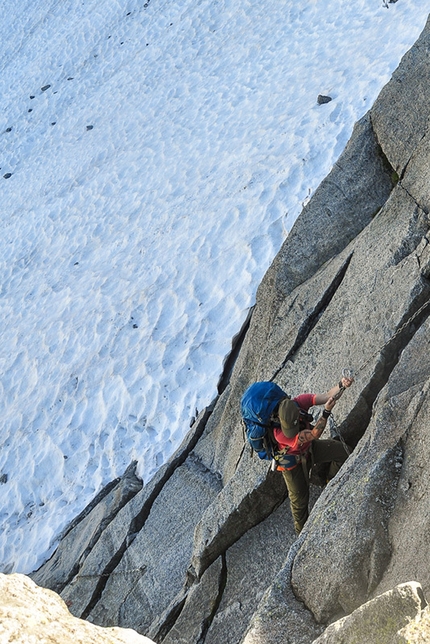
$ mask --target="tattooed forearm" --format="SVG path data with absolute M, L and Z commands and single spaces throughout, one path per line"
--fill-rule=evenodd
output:
M 298 437 L 299 443 L 303 444 L 304 443 L 314 440 L 315 437 L 311 429 L 306 429 L 299 432 Z
M 316 423 L 313 429 L 313 434 L 314 438 L 319 438 L 323 432 L 326 426 L 327 420 L 322 416 L 321 416 Z
M 316 430 L 321 433 L 322 433 L 325 428 L 327 422 L 325 418 L 321 416 L 316 423 L 314 427 L 314 431 Z
M 326 425 L 326 419 L 320 416 L 320 418 L 312 429 L 306 429 L 299 432 L 298 437 L 299 443 L 305 443 L 319 438 L 324 430 Z

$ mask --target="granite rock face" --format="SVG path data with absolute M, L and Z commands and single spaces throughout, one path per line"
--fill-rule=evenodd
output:
M 346 617 L 376 597 L 411 581 L 421 584 L 425 596 L 430 593 L 430 567 L 427 560 L 430 508 L 428 499 L 430 403 L 429 317 L 430 309 L 430 139 L 429 122 L 430 86 L 430 21 L 370 111 L 357 123 L 346 149 L 301 214 L 260 285 L 250 325 L 230 375 L 216 401 L 199 416 L 179 450 L 146 487 L 136 491 L 116 512 L 107 512 L 101 529 L 90 530 L 85 519 L 74 526 L 75 534 L 87 535 L 68 560 L 64 545 L 33 577 L 48 587 L 59 588 L 73 613 L 97 624 L 131 627 L 165 644 L 266 644 L 275 638 L 296 644 L 309 644 L 322 635 L 327 623 Z M 325 391 L 336 383 L 344 367 L 355 369 L 357 379 L 335 407 L 336 429 L 355 450 L 336 477 L 323 489 L 312 486 L 312 514 L 299 538 L 295 538 L 282 477 L 245 447 L 238 404 L 246 386 L 255 381 L 273 379 L 291 396 L 306 391 Z

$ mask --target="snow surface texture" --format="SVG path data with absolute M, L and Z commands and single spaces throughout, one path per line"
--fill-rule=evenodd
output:
M 341 153 L 357 120 L 367 111 L 399 62 L 423 29 L 428 8 L 423 0 L 401 0 L 394 5 L 380 0 L 146 0 L 22 0 L 4 5 L 0 30 L 0 182 L 1 198 L 0 505 L 0 571 L 30 572 L 52 552 L 59 533 L 106 483 L 121 474 L 133 458 L 139 461 L 139 472 L 146 482 L 179 445 L 195 412 L 213 400 L 224 359 L 251 306 L 258 285 L 302 207 Z M 318 105 L 318 94 L 331 95 L 332 102 Z

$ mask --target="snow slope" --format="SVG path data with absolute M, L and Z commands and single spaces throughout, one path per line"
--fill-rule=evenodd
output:
M 423 0 L 399 0 L 395 5 L 379 0 L 146 0 L 21 0 L 3 7 L 0 35 L 1 334 L 0 339 L 0 571 L 28 572 L 40 565 L 53 549 L 56 536 L 104 484 L 121 474 L 132 459 L 139 460 L 139 472 L 147 481 L 178 446 L 196 410 L 213 400 L 223 361 L 254 300 L 256 288 L 300 210 L 344 148 L 355 121 L 365 113 L 425 24 L 428 8 Z M 317 94 L 330 94 L 332 102 L 318 106 Z

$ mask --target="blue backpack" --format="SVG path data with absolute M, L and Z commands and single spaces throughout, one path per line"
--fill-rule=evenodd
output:
M 246 437 L 252 448 L 258 455 L 260 459 L 270 460 L 274 457 L 275 447 L 272 431 L 272 415 L 281 400 L 288 396 L 279 386 L 272 382 L 261 381 L 254 383 L 247 388 L 241 399 L 241 413 L 245 429 Z

